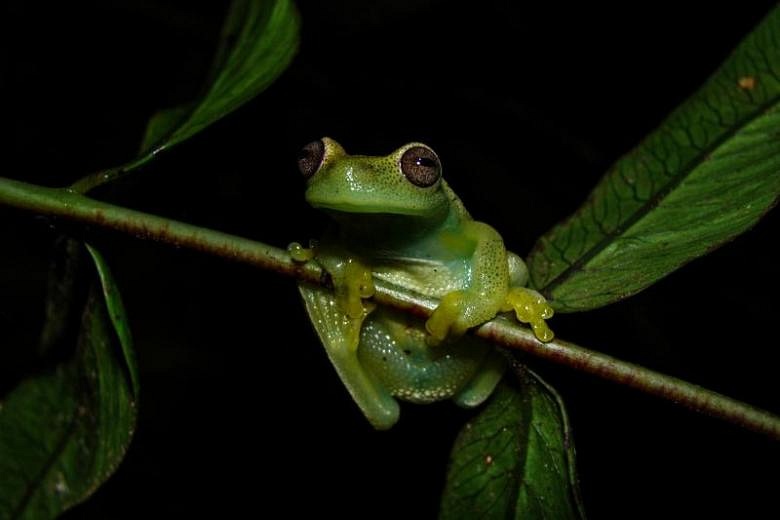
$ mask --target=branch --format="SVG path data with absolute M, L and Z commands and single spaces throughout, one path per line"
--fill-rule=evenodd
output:
M 90 199 L 70 189 L 47 188 L 0 177 L 0 204 L 78 222 L 180 247 L 184 247 L 273 271 L 299 280 L 330 286 L 329 276 L 313 262 L 300 264 L 293 261 L 285 250 L 236 236 L 151 215 Z M 538 342 L 530 330 L 511 320 L 499 316 L 477 328 L 473 333 L 493 342 L 627 386 L 678 403 L 691 409 L 735 424 L 780 440 L 780 417 L 765 411 L 682 380 L 557 339 L 548 343 Z M 377 280 L 375 301 L 423 317 L 428 317 L 437 305 L 436 301 Z

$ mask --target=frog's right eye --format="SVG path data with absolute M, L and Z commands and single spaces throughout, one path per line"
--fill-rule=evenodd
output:
M 325 146 L 322 140 L 317 140 L 310 143 L 303 147 L 299 153 L 297 158 L 298 168 L 306 180 L 315 174 L 321 165 L 325 154 Z
M 419 145 L 415 145 L 404 152 L 400 160 L 400 164 L 402 172 L 412 184 L 421 187 L 429 187 L 434 185 L 441 176 L 441 165 L 438 156 L 428 147 Z

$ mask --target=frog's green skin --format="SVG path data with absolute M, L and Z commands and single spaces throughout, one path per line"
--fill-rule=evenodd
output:
M 337 372 L 366 417 L 378 429 L 389 429 L 399 418 L 399 407 L 394 397 L 422 404 L 450 398 L 465 407 L 477 406 L 490 395 L 505 370 L 504 359 L 489 345 L 463 332 L 494 317 L 498 311 L 516 309 L 519 319 L 532 323 L 539 339 L 550 340 L 552 335 L 543 320 L 553 313 L 537 292 L 521 288 L 527 281 L 527 268 L 518 256 L 505 250 L 501 236 L 487 224 L 474 221 L 446 182 L 439 178 L 430 186 L 417 186 L 404 175 L 400 161 L 406 151 L 431 150 L 420 143 L 409 143 L 385 157 L 351 156 L 333 139 L 323 138 L 318 146 L 323 158 L 307 182 L 306 201 L 330 214 L 337 223 L 336 229 L 324 237 L 315 248 L 316 259 L 331 274 L 337 293 L 310 284 L 300 284 L 300 291 L 315 327 Z M 427 322 L 362 301 L 373 294 L 373 277 L 440 300 L 440 305 Z M 299 247 L 294 249 L 295 255 L 304 260 Z

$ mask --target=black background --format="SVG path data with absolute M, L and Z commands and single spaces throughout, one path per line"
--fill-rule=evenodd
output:
M 327 134 L 355 153 L 384 154 L 411 140 L 427 142 L 442 156 L 447 179 L 475 216 L 500 230 L 509 248 L 524 255 L 539 236 L 576 207 L 612 161 L 628 150 L 699 86 L 774 3 L 758 2 L 697 8 L 640 1 L 618 8 L 506 2 L 387 1 L 370 3 L 354 1 L 300 3 L 303 23 L 301 51 L 289 70 L 260 97 L 133 176 L 95 193 L 101 199 L 280 245 L 318 235 L 325 220 L 305 205 L 294 158 L 301 145 Z M 400 423 L 389 432 L 374 433 L 353 405 L 317 342 L 290 280 L 218 259 L 122 237 L 103 236 L 99 239 L 123 290 L 139 352 L 143 391 L 139 429 L 120 470 L 84 505 L 71 510 L 65 518 L 132 518 L 150 514 L 250 516 L 335 515 L 346 518 L 434 517 L 450 446 L 467 413 L 447 403 L 426 407 L 403 405 Z M 49 185 L 64 185 L 88 173 L 132 157 L 150 113 L 196 96 L 214 50 L 225 6 L 127 0 L 111 2 L 51 3 L 7 2 L 0 15 L 2 46 L 2 175 Z M 573 422 L 585 506 L 591 518 L 771 516 L 776 509 L 778 445 L 760 436 L 567 369 L 530 361 L 563 394 Z M 759 225 L 724 248 L 686 266 L 630 300 L 589 313 L 556 316 L 552 325 L 560 337 L 684 378 L 766 408 L 778 410 L 776 316 L 778 214 L 770 213 Z M 8 391 L 34 364 L 32 351 L 41 321 L 47 259 L 54 233 L 47 220 L 0 207 L 0 392 Z

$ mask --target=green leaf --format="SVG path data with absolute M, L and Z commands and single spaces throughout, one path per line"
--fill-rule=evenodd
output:
M 584 518 L 574 466 L 574 450 L 565 410 L 557 394 L 535 374 L 527 371 L 521 374 L 519 387 L 515 389 L 506 384 L 499 386 L 485 409 L 462 429 L 453 448 L 440 514 L 442 520 L 467 518 L 560 519 L 575 519 Z
M 82 178 L 71 185 L 71 189 L 84 194 L 98 186 L 126 175 L 147 163 L 159 153 L 187 139 L 241 106 L 268 87 L 288 66 L 297 50 L 299 35 L 299 17 L 292 0 L 233 0 L 223 26 L 221 43 L 214 60 L 209 80 L 200 99 L 185 105 L 160 111 L 150 119 L 142 141 L 138 156 L 126 163 Z
M 75 353 L 72 359 L 22 383 L 0 405 L 0 519 L 28 519 L 54 518 L 66 509 L 84 500 L 113 473 L 128 448 L 136 423 L 136 405 L 138 393 L 138 377 L 131 339 L 122 303 L 107 266 L 98 252 L 89 247 L 98 274 L 90 289 L 83 309 Z
M 157 143 L 162 141 L 185 122 L 192 110 L 192 105 L 181 106 L 156 112 L 149 120 L 142 142 L 141 149 L 142 152 L 150 149 Z
M 582 311 L 611 303 L 638 292 L 689 261 L 708 252 L 750 228 L 776 203 L 780 190 L 780 8 L 776 7 L 733 53 L 700 90 L 677 109 L 637 147 L 615 163 L 575 214 L 540 238 L 527 260 L 533 286 L 543 292 L 558 311 Z
M 155 154 L 188 138 L 239 107 L 267 88 L 288 66 L 297 49 L 299 22 L 297 13 L 291 0 L 234 0 L 223 26 L 222 42 L 215 59 L 211 80 L 202 97 L 196 102 L 188 106 L 166 110 L 154 116 L 150 122 L 142 146 L 143 151 Z

